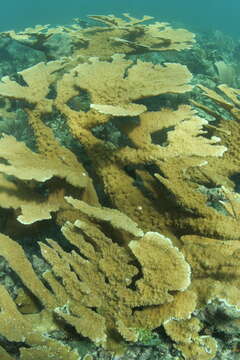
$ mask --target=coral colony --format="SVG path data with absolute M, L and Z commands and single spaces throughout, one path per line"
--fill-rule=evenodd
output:
M 146 23 L 151 17 L 137 19 L 125 14 L 124 18 L 110 16 L 90 16 L 92 24 L 81 27 L 80 19 L 75 25 L 58 27 L 38 26 L 19 32 L 9 31 L 0 34 L 2 38 L 17 42 L 29 48 L 44 52 L 46 59 L 11 76 L 4 76 L 0 81 L 1 117 L 11 122 L 19 110 L 34 138 L 32 148 L 11 134 L 3 133 L 0 142 L 0 202 L 2 218 L 0 255 L 16 278 L 14 290 L 0 282 L 0 333 L 3 339 L 0 348 L 0 358 L 5 360 L 30 359 L 76 360 L 81 358 L 75 346 L 67 339 L 84 337 L 114 354 L 124 354 L 129 343 L 139 342 L 141 331 L 153 331 L 161 327 L 171 339 L 175 347 L 184 359 L 212 360 L 217 352 L 217 341 L 209 332 L 205 332 L 202 320 L 198 315 L 208 304 L 219 304 L 237 318 L 240 310 L 240 229 L 239 225 L 240 209 L 239 195 L 235 190 L 233 175 L 239 173 L 240 91 L 223 84 L 214 90 L 202 85 L 196 86 L 205 103 L 198 102 L 187 95 L 193 88 L 191 81 L 192 75 L 185 65 L 174 62 L 162 63 L 150 62 L 150 58 L 167 51 L 179 51 L 191 48 L 195 41 L 192 33 L 183 29 L 173 29 L 169 24 L 157 22 Z M 37 255 L 28 254 L 24 240 L 26 236 L 38 249 Z M 37 233 L 47 234 L 50 227 L 56 230 L 36 242 Z M 62 128 L 66 138 L 62 139 L 58 128 Z M 36 259 L 42 263 L 41 270 L 36 264 Z

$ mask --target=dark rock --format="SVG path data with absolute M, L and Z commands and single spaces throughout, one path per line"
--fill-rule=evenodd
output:
M 72 40 L 70 35 L 66 33 L 56 33 L 51 36 L 44 44 L 47 54 L 51 59 L 57 59 L 61 57 L 70 56 L 72 52 Z
M 26 46 L 15 40 L 12 40 L 8 38 L 0 38 L 0 77 L 7 75 L 9 75 L 30 67 L 42 61 L 46 61 L 46 57 L 44 53 L 40 51 Z

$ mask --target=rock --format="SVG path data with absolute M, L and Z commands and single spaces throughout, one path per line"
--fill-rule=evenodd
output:
M 51 36 L 44 44 L 47 54 L 51 59 L 59 59 L 60 57 L 69 56 L 71 55 L 73 46 L 72 44 L 72 40 L 70 35 L 66 33 L 56 33 Z

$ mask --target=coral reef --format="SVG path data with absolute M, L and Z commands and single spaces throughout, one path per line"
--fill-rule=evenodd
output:
M 7 265 L 15 281 L 14 291 L 1 281 L 0 288 L 0 354 L 2 359 L 11 360 L 50 359 L 61 360 L 77 360 L 82 358 L 76 344 L 84 337 L 120 358 L 129 351 L 128 344 L 134 346 L 140 342 L 159 343 L 153 331 L 160 328 L 169 336 L 178 355 L 186 359 L 212 360 L 218 355 L 218 340 L 205 328 L 207 311 L 213 313 L 218 308 L 228 316 L 235 335 L 239 329 L 240 296 L 239 257 L 240 241 L 239 218 L 240 214 L 239 197 L 234 180 L 239 172 L 239 128 L 240 110 L 239 91 L 223 83 L 213 90 L 201 84 L 194 90 L 191 73 L 185 65 L 175 62 L 156 64 L 142 59 L 151 52 L 178 51 L 190 48 L 194 43 L 194 35 L 183 29 L 173 29 L 167 24 L 158 22 L 147 25 L 142 23 L 152 20 L 148 15 L 139 20 L 124 13 L 124 17 L 91 15 L 92 25 L 83 26 L 78 18 L 75 25 L 63 27 L 38 26 L 18 33 L 11 31 L 0 34 L 0 38 L 17 42 L 37 51 L 41 48 L 48 61 L 38 62 L 23 70 L 1 77 L 0 94 L 3 104 L 0 108 L 0 116 L 11 122 L 16 118 L 16 109 L 21 112 L 24 126 L 32 130 L 35 145 L 30 148 L 10 133 L 2 135 L 0 141 L 0 204 L 2 219 L 0 226 L 0 256 Z M 68 148 L 53 134 L 58 123 L 73 137 Z M 29 254 L 25 244 L 26 236 L 28 242 L 35 245 L 36 253 Z M 227 79 L 223 72 L 223 64 L 218 63 L 219 79 Z M 65 40 L 62 50 L 56 45 L 60 38 Z M 201 93 L 202 102 L 194 96 L 194 91 Z M 55 229 L 49 237 L 49 228 Z
M 43 49 L 48 58 L 54 59 L 57 56 L 81 55 L 86 56 L 110 56 L 116 53 L 142 53 L 151 51 L 180 50 L 189 48 L 194 41 L 194 34 L 184 29 L 172 29 L 168 23 L 157 22 L 147 25 L 142 23 L 153 18 L 145 15 L 142 19 L 137 19 L 129 16 L 128 14 L 124 14 L 124 18 L 119 18 L 113 15 L 92 15 L 88 17 L 94 20 L 94 25 L 86 26 L 82 27 L 80 19 L 75 19 L 76 24 L 68 26 L 59 26 L 53 29 L 47 25 L 44 26 L 38 25 L 33 28 L 28 28 L 18 33 L 12 30 L 2 33 L 2 37 L 7 40 L 14 39 L 26 46 L 39 50 Z M 58 45 L 59 37 L 63 42 L 60 51 Z

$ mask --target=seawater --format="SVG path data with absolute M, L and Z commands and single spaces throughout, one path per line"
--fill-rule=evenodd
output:
M 32 26 L 36 24 L 66 24 L 76 17 L 83 17 L 89 14 L 111 14 L 120 15 L 121 13 L 128 12 L 133 16 L 139 17 L 144 14 L 154 16 L 157 20 L 171 22 L 171 24 L 181 25 L 192 31 L 212 31 L 219 30 L 228 35 L 238 38 L 240 35 L 239 16 L 240 12 L 240 0 L 234 0 L 158 0 L 123 0 L 119 1 L 99 0 L 89 0 L 87 1 L 75 0 L 9 0 L 1 2 L 0 19 L 0 31 L 11 29 L 19 30 L 28 26 Z

